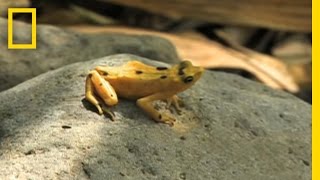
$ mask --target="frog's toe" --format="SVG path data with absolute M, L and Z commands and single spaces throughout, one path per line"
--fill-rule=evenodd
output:
M 180 115 L 182 115 L 182 111 L 181 110 L 177 110 L 177 114 Z
M 175 121 L 177 120 L 171 116 L 164 114 L 163 114 L 159 116 L 159 122 L 161 122 L 167 124 L 171 126 L 173 126 Z
M 98 110 L 98 112 L 101 116 L 103 113 L 103 112 L 102 108 L 98 105 L 96 107 Z
M 115 115 L 113 111 L 112 111 L 108 108 L 103 106 L 102 109 L 102 110 L 106 116 L 107 115 L 111 120 L 112 121 L 116 120 L 115 119 Z

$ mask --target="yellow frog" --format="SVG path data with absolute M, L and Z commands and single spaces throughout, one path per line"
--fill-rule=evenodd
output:
M 130 61 L 123 65 L 116 67 L 98 66 L 88 74 L 86 81 L 85 95 L 87 100 L 97 107 L 99 114 L 108 113 L 113 121 L 115 115 L 105 107 L 105 105 L 112 106 L 118 104 L 118 96 L 123 98 L 136 100 L 137 105 L 145 111 L 148 115 L 152 117 L 155 121 L 168 124 L 172 126 L 176 119 L 167 114 L 158 112 L 153 106 L 151 102 L 158 100 L 167 100 L 167 107 L 169 107 L 172 103 L 176 109 L 180 111 L 179 100 L 176 94 L 187 89 L 195 83 L 201 76 L 204 70 L 203 68 L 194 66 L 188 61 L 184 61 L 170 68 L 164 67 L 155 67 L 144 64 L 138 61 Z

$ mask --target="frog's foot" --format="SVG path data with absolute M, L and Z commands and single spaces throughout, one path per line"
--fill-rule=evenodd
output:
M 179 115 L 180 113 L 181 115 L 181 109 L 180 105 L 183 104 L 182 100 L 176 95 L 173 96 L 167 99 L 167 103 L 166 108 L 169 109 L 172 104 Z
M 108 115 L 113 122 L 115 118 L 115 115 L 108 107 L 103 104 L 102 100 L 99 99 L 95 97 L 96 96 L 90 93 L 87 93 L 86 95 L 86 99 L 91 103 L 97 108 L 99 114 L 101 115 L 103 114 Z
M 175 121 L 177 120 L 173 117 L 167 114 L 163 113 L 162 113 L 158 115 L 159 116 L 155 118 L 154 117 L 155 121 L 162 123 L 169 124 L 167 125 L 173 126 Z
M 107 116 L 112 120 L 110 121 L 114 121 L 115 120 L 115 116 L 114 112 L 109 109 L 108 107 L 104 106 L 101 107 L 101 108 L 105 115 L 109 115 Z
M 150 117 L 157 122 L 168 124 L 173 127 L 175 120 L 176 119 L 164 113 L 161 113 L 159 112 L 153 107 L 152 102 L 156 100 L 167 99 L 168 96 L 158 93 L 160 94 L 156 94 L 141 98 L 137 100 L 137 105 L 147 113 Z

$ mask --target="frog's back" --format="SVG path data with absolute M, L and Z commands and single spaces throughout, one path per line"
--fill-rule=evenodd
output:
M 124 66 L 114 67 L 109 67 L 108 73 L 110 74 L 106 77 L 107 80 L 111 80 L 115 79 L 119 80 L 123 79 L 127 80 L 130 79 L 131 81 L 135 81 L 148 80 L 146 81 L 152 80 L 156 80 L 163 75 L 169 73 L 169 69 L 166 67 L 156 67 L 148 65 L 145 64 L 138 61 L 129 61 L 129 62 L 123 65 Z
M 113 67 L 106 79 L 114 88 L 118 95 L 125 98 L 134 99 L 144 97 L 158 92 L 164 90 L 168 89 L 169 84 L 170 86 L 170 81 L 168 76 L 170 69 L 163 67 L 155 67 L 144 64 L 138 61 L 131 61 L 126 64 L 120 67 Z

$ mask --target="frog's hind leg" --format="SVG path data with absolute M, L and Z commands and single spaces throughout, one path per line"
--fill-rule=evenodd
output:
M 94 92 L 94 88 L 91 81 L 90 76 L 89 74 L 86 79 L 85 94 L 85 98 L 98 109 L 99 114 L 103 114 L 103 111 L 100 105 L 100 103 L 96 97 L 95 98 Z
M 167 99 L 168 97 L 162 93 L 158 93 L 153 95 L 152 95 L 138 99 L 137 101 L 137 105 L 145 111 L 148 115 L 152 117 L 155 121 L 163 123 L 168 124 L 173 127 L 175 120 L 176 119 L 164 113 L 161 113 L 154 108 L 152 104 L 152 102 L 156 100 L 160 100 Z
M 103 112 L 107 114 L 111 117 L 112 121 L 114 118 L 114 114 L 106 107 L 105 106 L 102 101 L 107 105 L 111 106 L 117 104 L 118 101 L 117 96 L 112 87 L 107 81 L 103 79 L 97 71 L 93 70 L 89 74 L 86 79 L 85 94 L 86 99 L 95 106 L 98 110 L 99 114 L 103 114 Z

